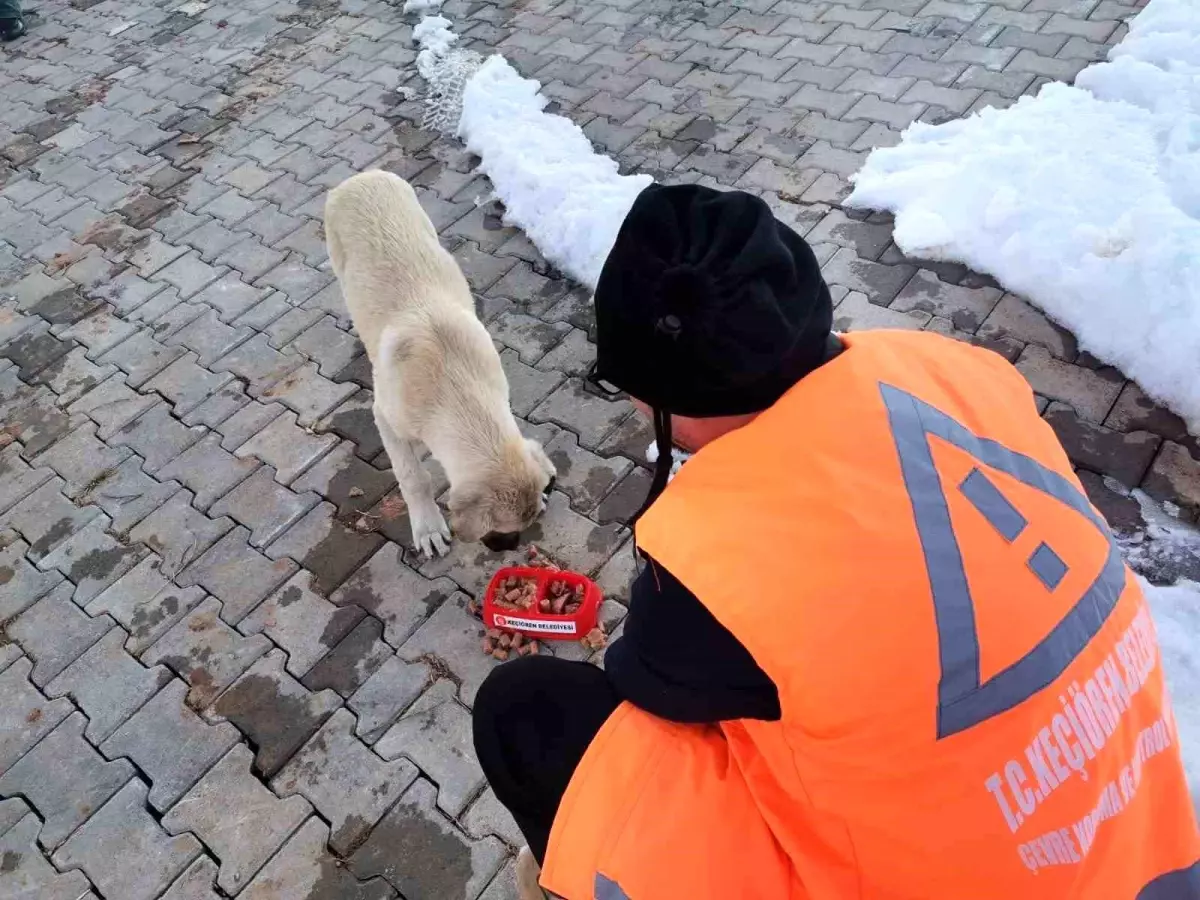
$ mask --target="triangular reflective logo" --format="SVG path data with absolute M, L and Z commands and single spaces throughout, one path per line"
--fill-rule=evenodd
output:
M 946 414 L 903 390 L 881 383 L 881 389 L 921 543 L 931 587 L 938 637 L 941 674 L 938 693 L 938 738 L 948 737 L 1016 706 L 1053 682 L 1093 638 L 1114 608 L 1125 584 L 1124 564 L 1109 529 L 1081 491 L 1067 479 L 1033 459 L 986 438 L 979 437 Z M 1107 542 L 1110 551 L 1099 574 L 1064 617 L 1021 659 L 982 682 L 980 674 L 980 649 L 975 608 L 943 486 L 934 462 L 929 436 L 935 436 L 969 454 L 973 459 L 1061 502 L 1095 525 Z M 1006 540 L 1013 541 L 1027 526 L 1024 515 L 978 467 L 955 486 Z M 1067 565 L 1048 543 L 1040 543 L 1028 560 L 1029 567 L 1047 589 L 1053 591 L 1067 574 Z

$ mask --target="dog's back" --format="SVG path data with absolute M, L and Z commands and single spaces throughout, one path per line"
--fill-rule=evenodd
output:
M 452 257 L 439 243 L 436 230 L 419 203 L 413 188 L 405 181 L 392 173 L 376 170 L 352 176 L 331 191 L 325 205 L 325 229 L 330 260 L 355 325 L 367 345 L 398 315 L 420 312 L 430 305 L 456 304 L 474 311 L 468 284 Z

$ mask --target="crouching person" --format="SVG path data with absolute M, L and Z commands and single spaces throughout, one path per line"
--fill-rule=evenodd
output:
M 604 669 L 538 656 L 498 666 L 478 693 L 473 720 L 477 753 L 498 799 L 510 809 L 531 847 L 522 862 L 525 898 L 547 890 L 568 900 L 690 900 L 742 898 L 934 900 L 1179 900 L 1200 897 L 1200 844 L 1152 624 L 1141 592 L 1019 373 L 998 355 L 929 333 L 883 331 L 833 335 L 831 299 L 811 248 L 753 196 L 688 187 L 650 187 L 635 201 L 606 263 L 596 293 L 598 383 L 626 391 L 653 419 L 659 451 L 654 483 L 634 534 L 646 564 L 634 584 L 624 636 L 609 647 Z M 667 486 L 672 444 L 696 452 Z

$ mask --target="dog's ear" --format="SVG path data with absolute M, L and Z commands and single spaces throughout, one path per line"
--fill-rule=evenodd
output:
M 451 529 L 456 536 L 467 543 L 477 541 L 491 530 L 491 512 L 487 496 L 480 488 L 468 486 L 460 489 L 452 489 L 448 499 Z

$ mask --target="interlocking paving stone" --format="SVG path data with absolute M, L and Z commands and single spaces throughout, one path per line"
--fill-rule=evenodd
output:
M 301 678 L 344 637 L 348 634 L 366 613 L 357 606 L 337 607 L 310 589 L 310 575 L 300 570 L 283 586 L 239 623 L 238 629 L 245 634 L 263 632 L 289 654 L 286 669 L 297 678 Z
M 215 371 L 229 371 L 248 383 L 248 390 L 251 395 L 257 397 L 305 363 L 305 356 L 295 352 L 281 352 L 270 346 L 265 335 L 257 334 L 252 337 L 215 361 L 213 367 Z
M 457 702 L 455 684 L 441 678 L 409 707 L 400 718 L 375 744 L 374 750 L 385 759 L 394 759 L 403 755 L 413 760 L 436 781 L 439 787 L 437 805 L 450 816 L 457 817 L 485 782 L 483 774 L 474 755 L 470 713 Z
M 19 440 L 24 446 L 24 455 L 28 458 L 40 453 L 70 431 L 73 424 L 68 415 L 58 408 L 55 396 L 43 386 L 33 386 L 21 390 L 16 398 L 6 404 L 5 421 L 0 435 L 6 443 L 14 439 Z
M 595 507 L 615 485 L 632 467 L 632 463 L 620 457 L 604 458 L 579 447 L 577 438 L 573 433 L 562 431 L 544 447 L 556 470 L 556 488 L 567 494 L 575 508 L 586 513 Z
M 84 613 L 73 601 L 74 586 L 69 582 L 63 582 L 7 624 L 6 631 L 9 637 L 18 643 L 35 664 L 32 677 L 33 683 L 42 688 L 103 636 L 115 624 L 106 616 L 93 618 Z
M 221 862 L 217 884 L 231 895 L 237 893 L 303 823 L 311 811 L 310 804 L 300 797 L 278 798 L 251 774 L 252 752 L 244 746 L 235 746 L 185 795 L 162 818 L 162 826 L 170 835 L 191 832 L 199 836 Z
M 134 449 L 143 460 L 145 470 L 152 475 L 207 434 L 207 429 L 202 426 L 188 427 L 172 416 L 166 404 L 159 403 L 132 421 L 121 427 L 110 440 L 114 446 L 128 446 Z
M 1074 360 L 1077 350 L 1077 344 L 1073 335 L 1053 322 L 1041 312 L 1014 294 L 1004 294 L 980 327 L 977 333 L 982 337 L 995 337 L 1006 336 L 1025 342 L 1038 344 L 1048 349 L 1054 356 L 1067 361 Z
M 501 842 L 491 837 L 476 841 L 468 841 L 434 808 L 437 789 L 428 781 L 419 778 L 405 793 L 350 858 L 349 870 L 360 879 L 380 875 L 397 888 L 407 897 L 436 897 L 451 900 L 474 900 L 497 872 L 507 854 Z
M 1123 485 L 1139 485 L 1155 457 L 1162 439 L 1148 432 L 1116 432 L 1079 417 L 1072 408 L 1062 403 L 1052 402 L 1044 414 L 1045 419 L 1050 423 L 1072 462 L 1104 475 L 1115 478 Z
M 887 266 L 859 257 L 853 249 L 843 248 L 838 250 L 824 269 L 824 277 L 830 285 L 839 285 L 866 295 L 871 302 L 885 306 L 891 303 L 916 272 L 915 267 L 908 265 Z
M 203 599 L 203 592 L 195 588 L 179 588 L 160 572 L 161 560 L 156 556 L 149 556 L 103 591 L 85 607 L 86 612 L 94 617 L 106 612 L 130 633 L 124 646 L 131 654 L 138 655 Z
M 156 403 L 154 396 L 141 395 L 125 384 L 125 375 L 118 375 L 108 379 L 69 406 L 67 411 L 72 415 L 85 415 L 98 425 L 96 436 L 106 442 L 123 427 Z
M 525 844 L 525 839 L 509 811 L 498 800 L 490 788 L 484 791 L 471 805 L 461 818 L 464 829 L 474 837 L 480 838 L 491 834 L 499 837 L 512 847 L 519 848 Z
M 132 456 L 113 470 L 107 470 L 75 499 L 77 503 L 94 503 L 113 519 L 109 528 L 115 535 L 125 535 L 136 525 L 153 512 L 163 507 L 179 489 L 179 483 L 174 481 L 160 482 L 143 471 L 140 457 Z
M 12 444 L 0 450 L 0 513 L 4 513 L 54 476 L 54 472 L 48 468 L 34 468 L 20 458 L 21 449 L 18 445 Z
M 394 652 L 382 639 L 383 625 L 379 620 L 368 615 L 307 673 L 301 680 L 304 686 L 316 692 L 329 687 L 344 697 L 349 697 L 367 681 Z
M 383 449 L 382 442 L 377 430 L 373 414 L 373 393 L 369 390 L 361 390 L 348 399 L 323 419 L 317 426 L 318 431 L 331 431 L 353 442 L 357 447 L 357 454 L 364 459 L 371 459 Z
M 41 824 L 36 815 L 29 813 L 0 836 L 0 895 L 15 898 L 34 898 L 38 900 L 84 900 L 95 896 L 88 889 L 90 885 L 86 877 L 77 871 L 58 873 L 39 851 L 37 843 Z
M 458 692 L 462 701 L 469 706 L 473 705 L 476 693 L 483 681 L 495 666 L 497 662 L 480 651 L 480 644 L 485 632 L 481 619 L 468 612 L 468 599 L 463 593 L 456 593 L 440 605 L 434 612 L 399 649 L 398 654 L 402 659 L 414 662 L 424 659 L 436 658 L 444 663 L 459 681 Z
M 80 496 L 89 484 L 94 483 L 106 473 L 114 469 L 133 452 L 127 448 L 113 448 L 95 437 L 96 425 L 85 420 L 80 426 L 37 457 L 37 465 L 50 468 L 67 481 L 62 491 L 69 499 Z
M 871 303 L 866 295 L 857 291 L 849 291 L 836 305 L 833 316 L 833 330 L 840 332 L 845 332 L 884 328 L 919 330 L 929 323 L 931 316 L 928 312 L 915 311 L 907 312 Z M 843 289 L 836 287 L 831 290 L 839 291 Z
M 429 579 L 405 564 L 403 549 L 389 543 L 382 547 L 329 598 L 338 606 L 358 606 L 383 621 L 385 640 L 394 647 L 400 646 L 429 614 L 456 590 L 455 584 L 447 579 Z
M 84 738 L 84 728 L 88 721 L 82 713 L 72 714 L 0 777 L 0 793 L 8 795 L 20 794 L 32 804 L 44 821 L 38 841 L 47 850 L 55 849 L 80 825 L 135 775 L 134 767 L 126 760 L 106 761 Z
M 146 668 L 123 649 L 128 636 L 122 628 L 113 628 L 45 687 L 46 696 L 55 698 L 66 695 L 88 716 L 87 739 L 97 745 L 108 737 L 139 708 L 153 697 L 171 678 L 171 673 L 162 667 Z
M 338 384 L 319 374 L 315 366 L 307 363 L 261 393 L 263 398 L 280 402 L 298 414 L 298 425 L 311 426 L 342 403 L 359 389 L 353 384 Z
M 610 400 L 587 391 L 579 379 L 570 379 L 556 390 L 529 415 L 533 422 L 551 422 L 578 434 L 580 445 L 590 449 L 595 448 L 600 442 L 633 409 L 627 400 Z
M 143 542 L 163 558 L 162 565 L 164 574 L 174 577 L 230 529 L 234 523 L 229 518 L 211 519 L 199 512 L 191 505 L 192 495 L 190 491 L 180 490 L 130 531 L 130 540 Z
M 54 864 L 61 868 L 81 868 L 105 897 L 120 897 L 124 900 L 155 900 L 202 850 L 200 843 L 190 834 L 169 837 L 146 809 L 147 791 L 145 784 L 135 779 L 127 784 L 82 826 L 71 837 L 53 856 Z
M 337 438 L 333 435 L 319 435 L 307 432 L 296 424 L 296 413 L 284 412 L 235 449 L 235 455 L 242 457 L 254 456 L 276 469 L 276 479 L 285 485 L 289 484 L 337 444 Z
M 270 560 L 249 545 L 249 529 L 239 526 L 232 529 L 176 578 L 183 585 L 199 584 L 222 602 L 222 619 L 233 624 L 237 623 L 279 585 L 290 577 L 298 567 L 288 559 Z
M 29 546 L 14 531 L 0 531 L 0 585 L 5 589 L 0 595 L 0 622 L 9 620 L 28 607 L 62 581 L 61 574 L 54 571 L 48 572 L 40 571 L 24 558 Z
M 29 680 L 32 664 L 31 660 L 23 657 L 11 663 L 0 672 L 0 771 L 6 771 L 22 756 L 74 711 L 71 703 L 66 699 L 48 700 L 40 694 Z
M 148 665 L 163 663 L 179 675 L 191 686 L 185 703 L 194 710 L 206 709 L 225 688 L 229 686 L 259 658 L 271 649 L 270 641 L 261 635 L 242 636 L 220 619 L 221 605 L 216 599 L 209 598 L 182 617 L 142 654 L 142 662 Z
M 217 867 L 209 857 L 201 855 L 176 880 L 159 900 L 220 900 L 214 888 L 218 872 Z
M 1044 348 L 1030 343 L 1015 365 L 1036 392 L 1050 398 L 1071 405 L 1085 420 L 1101 423 L 1115 402 L 1124 380 L 1110 370 L 1092 370 L 1057 360 Z
M 221 320 L 217 311 L 207 307 L 200 306 L 198 302 L 177 307 L 179 317 L 188 320 L 164 336 L 164 342 L 174 345 L 180 345 L 196 354 L 199 362 L 205 366 L 211 366 L 219 359 L 239 359 L 236 355 L 240 347 L 253 338 L 252 330 L 239 324 L 227 325 Z M 247 379 L 251 370 L 248 366 L 237 367 L 230 365 L 228 370 Z
M 431 671 L 424 661 L 407 662 L 397 655 L 385 660 L 379 667 L 348 700 L 347 704 L 359 718 L 354 732 L 367 743 L 375 743 L 401 714 L 407 708 L 414 702 L 430 682 Z
M 338 853 L 347 853 L 362 842 L 376 823 L 418 776 L 418 769 L 409 760 L 383 761 L 354 737 L 355 718 L 348 710 L 340 709 L 333 715 L 309 742 L 305 744 L 271 782 L 272 788 L 283 797 L 298 793 L 309 800 L 331 824 L 330 846 Z
M 252 474 L 259 464 L 253 459 L 239 459 L 220 446 L 221 436 L 215 433 L 207 435 L 164 466 L 156 474 L 158 478 L 165 480 L 177 480 L 194 493 L 194 505 L 201 511 L 209 510 L 213 503 L 225 495 Z
M 221 404 L 224 415 L 215 428 L 222 436 L 222 447 L 233 451 L 285 413 L 284 408 L 277 404 L 263 404 L 249 398 L 240 381 L 223 390 L 218 396 L 224 398 Z
M 239 900 L 275 900 L 282 897 L 327 898 L 341 900 L 395 900 L 397 892 L 383 879 L 360 880 L 326 849 L 330 828 L 313 816 L 264 868 L 239 896 Z M 434 852 L 432 847 L 423 852 Z
M 267 466 L 258 469 L 214 505 L 210 511 L 213 516 L 228 516 L 252 529 L 250 540 L 252 546 L 260 548 L 272 542 L 319 502 L 319 497 L 312 493 L 299 494 L 277 483 L 274 470 Z
M 19 797 L 13 797 L 5 800 L 0 800 L 0 835 L 5 834 L 31 811 L 25 801 Z
M 1001 296 L 1001 291 L 988 287 L 972 289 L 944 283 L 934 273 L 923 270 L 919 270 L 897 296 L 890 306 L 894 310 L 923 312 L 948 317 L 957 329 L 974 333 L 994 310 Z
M 172 680 L 99 746 L 107 757 L 129 756 L 152 781 L 149 803 L 161 813 L 176 802 L 240 737 L 235 729 L 226 723 L 208 724 L 184 704 L 187 687 L 182 681 Z
M 332 691 L 311 692 L 284 671 L 285 654 L 275 649 L 260 659 L 231 685 L 212 705 L 210 712 L 235 724 L 257 747 L 256 768 L 266 776 L 274 775 L 341 704 L 341 699 Z
M 97 516 L 71 537 L 59 545 L 39 562 L 39 567 L 45 569 L 57 569 L 77 586 L 73 599 L 76 604 L 84 606 L 107 587 L 136 565 L 148 552 L 145 548 L 119 540 L 106 532 L 111 523 L 107 516 Z

